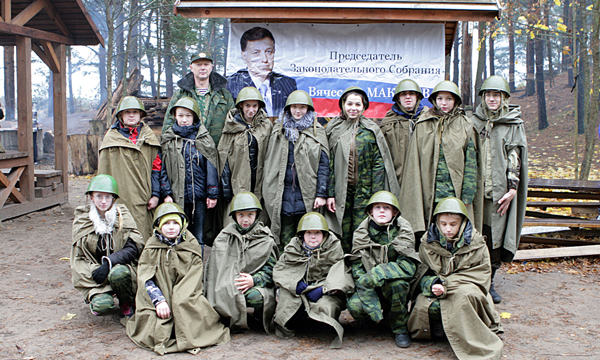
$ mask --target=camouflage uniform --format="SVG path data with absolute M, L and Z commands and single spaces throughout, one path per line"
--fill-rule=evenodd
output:
M 465 163 L 462 187 L 461 195 L 461 199 L 466 206 L 472 203 L 477 191 L 477 178 L 478 174 L 477 165 L 477 155 L 475 145 L 473 139 L 469 139 L 465 157 Z M 435 198 L 434 203 L 436 204 L 446 197 L 455 197 L 455 190 L 452 183 L 448 166 L 444 157 L 443 146 L 440 144 L 439 157 L 437 167 L 435 189 Z
M 390 326 L 394 334 L 408 334 L 407 323 L 409 316 L 407 306 L 410 287 L 410 283 L 416 273 L 417 265 L 409 258 L 399 253 L 391 246 L 391 242 L 400 232 L 400 228 L 395 225 L 388 228 L 384 226 L 379 226 L 373 221 L 369 219 L 367 225 L 363 222 L 368 228 L 369 237 L 373 242 L 383 245 L 389 245 L 387 255 L 389 262 L 377 265 L 372 270 L 367 272 L 361 258 L 354 260 L 352 264 L 352 274 L 355 281 L 356 291 L 347 301 L 347 306 L 350 313 L 357 320 L 369 318 L 373 321 L 383 320 L 383 307 L 381 303 L 382 297 L 389 307 Z
M 130 303 L 134 303 L 135 299 L 135 293 L 132 284 L 132 274 L 127 266 L 119 264 L 113 267 L 108 274 L 107 280 L 119 300 L 119 304 Z M 115 309 L 115 305 L 112 293 L 101 293 L 93 296 L 90 300 L 90 307 L 92 311 L 100 315 L 104 315 Z
M 345 253 L 350 253 L 352 249 L 352 237 L 354 232 L 366 217 L 364 210 L 369 199 L 373 193 L 384 189 L 386 175 L 384 163 L 376 139 L 375 134 L 360 123 L 357 124 L 355 140 L 354 161 L 350 162 L 348 173 L 354 173 L 353 180 L 349 174 L 349 180 L 346 197 L 346 202 L 342 224 L 342 233 L 341 242 Z M 335 182 L 334 161 L 330 161 L 329 197 L 335 197 Z
M 271 255 L 261 269 L 257 273 L 252 274 L 252 278 L 254 282 L 254 286 L 246 291 L 244 294 L 247 306 L 255 309 L 255 311 L 261 311 L 264 304 L 264 300 L 263 297 L 257 288 L 258 287 L 274 287 L 273 274 L 273 268 L 277 261 L 275 257 Z

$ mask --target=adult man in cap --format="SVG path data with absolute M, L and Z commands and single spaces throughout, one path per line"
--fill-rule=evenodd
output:
M 172 97 L 165 115 L 162 132 L 164 132 L 173 125 L 174 119 L 171 110 L 180 98 L 186 97 L 190 97 L 197 101 L 200 109 L 200 121 L 208 130 L 216 145 L 219 141 L 227 112 L 235 106 L 230 92 L 226 89 L 227 79 L 221 75 L 213 71 L 214 66 L 212 55 L 207 51 L 202 50 L 191 56 L 190 68 L 191 72 L 186 75 L 176 83 L 180 88 Z
M 271 32 L 265 28 L 259 27 L 255 27 L 246 31 L 242 36 L 240 40 L 241 50 L 241 57 L 247 67 L 246 69 L 241 69 L 234 74 L 228 77 L 227 88 L 231 93 L 235 101 L 237 94 L 245 87 L 256 87 L 260 92 L 265 103 L 265 110 L 270 117 L 278 116 L 285 106 L 288 96 L 297 89 L 296 81 L 292 78 L 273 71 L 275 51 L 275 40 Z

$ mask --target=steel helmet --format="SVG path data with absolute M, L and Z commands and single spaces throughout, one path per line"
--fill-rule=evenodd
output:
M 171 214 L 179 214 L 182 218 L 183 223 L 182 228 L 186 225 L 188 220 L 186 215 L 182 208 L 177 204 L 172 202 L 170 203 L 163 203 L 157 207 L 155 213 L 153 223 L 154 227 L 158 227 L 161 218 L 166 215 Z
M 242 103 L 244 101 L 252 100 L 256 100 L 259 101 L 259 107 L 264 109 L 265 105 L 265 104 L 262 96 L 258 89 L 254 87 L 246 87 L 242 89 L 241 89 L 236 99 L 236 107 Z
M 234 196 L 231 202 L 229 215 L 234 217 L 234 212 L 239 211 L 263 211 L 259 200 L 253 193 L 249 192 L 241 192 Z
M 287 110 L 291 105 L 297 105 L 295 104 L 303 105 L 307 105 L 309 108 L 309 110 L 314 111 L 313 101 L 308 93 L 302 90 L 294 90 L 289 96 L 286 102 L 285 108 L 283 109 Z
M 367 94 L 364 90 L 359 87 L 355 86 L 351 86 L 346 89 L 342 94 L 339 100 L 339 106 L 342 111 L 343 111 L 343 103 L 348 93 L 353 92 L 359 93 L 363 95 L 363 100 L 365 101 L 364 108 L 365 112 L 368 109 L 369 105 L 369 100 Z
M 298 224 L 297 230 L 297 234 L 309 230 L 319 230 L 324 232 L 328 232 L 329 228 L 326 220 L 322 214 L 315 212 L 309 212 L 302 216 Z
M 116 114 L 117 118 L 120 118 L 118 114 L 122 111 L 130 109 L 136 109 L 141 111 L 141 119 L 147 116 L 144 105 L 141 100 L 134 96 L 124 96 L 120 101 L 117 107 Z
M 372 195 L 367 204 L 365 208 L 365 214 L 369 215 L 371 210 L 372 205 L 376 203 L 383 203 L 388 204 L 392 206 L 400 213 L 400 208 L 399 203 L 395 195 L 388 191 L 379 191 Z
M 176 112 L 176 108 L 179 107 L 185 108 L 192 111 L 195 115 L 195 120 L 199 119 L 200 117 L 200 113 L 199 104 L 193 99 L 189 97 L 184 97 L 180 99 L 179 99 L 171 109 L 171 115 L 175 117 Z
M 456 96 L 457 100 L 455 107 L 462 105 L 462 99 L 457 85 L 450 81 L 445 80 L 437 84 L 434 88 L 431 94 L 428 99 L 431 104 L 435 104 L 435 99 L 438 92 L 446 91 L 451 93 Z
M 502 76 L 496 75 L 492 75 L 486 79 L 483 83 L 479 92 L 479 96 L 483 96 L 484 91 L 493 90 L 500 91 L 506 93 L 507 96 L 510 97 L 510 89 L 508 84 L 506 80 Z
M 118 198 L 119 196 L 118 186 L 116 181 L 111 175 L 105 174 L 99 174 L 91 180 L 86 191 L 86 194 L 89 194 L 94 191 L 99 192 L 103 192 L 113 194 L 115 198 Z
M 393 99 L 394 102 L 397 102 L 398 95 L 402 92 L 409 91 L 413 91 L 417 93 L 418 95 L 418 100 L 419 100 L 423 99 L 423 95 L 420 87 L 414 80 L 410 79 L 404 79 L 397 84 L 394 94 Z
M 455 197 L 448 197 L 441 200 L 436 207 L 434 211 L 433 216 L 435 217 L 439 214 L 445 213 L 449 213 L 460 214 L 468 218 L 468 213 L 465 204 L 459 199 Z

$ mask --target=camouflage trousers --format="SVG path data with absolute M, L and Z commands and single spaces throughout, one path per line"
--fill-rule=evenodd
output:
M 441 309 L 439 301 L 439 299 L 435 299 L 431 304 L 428 309 L 429 317 L 430 324 L 436 322 L 440 323 L 442 322 L 441 315 Z
M 244 294 L 247 306 L 250 307 L 254 308 L 256 311 L 257 307 L 258 309 L 262 308 L 264 304 L 264 300 L 262 295 L 259 290 L 253 287 L 246 291 Z
M 135 297 L 132 286 L 132 276 L 128 267 L 120 264 L 113 267 L 110 271 L 107 279 L 119 301 L 120 304 L 127 303 L 134 303 Z M 90 301 L 90 309 L 99 315 L 104 315 L 113 310 L 115 306 L 112 293 L 102 293 L 93 296 Z
M 288 216 L 281 213 L 280 222 L 281 220 L 280 240 L 279 249 L 281 254 L 283 254 L 285 246 L 289 243 L 292 238 L 296 236 L 298 224 L 301 218 L 305 214 L 300 214 Z
M 364 212 L 366 206 L 360 206 L 360 204 L 355 204 L 355 196 L 356 188 L 353 186 L 348 186 L 347 191 L 344 213 L 342 221 L 342 230 L 341 243 L 345 254 L 348 254 L 352 252 L 352 240 L 354 232 L 358 227 L 362 221 L 366 218 L 366 214 Z

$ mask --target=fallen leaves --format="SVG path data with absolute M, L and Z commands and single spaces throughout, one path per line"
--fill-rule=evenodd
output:
M 75 316 L 76 318 L 76 314 L 68 313 L 67 314 L 61 317 L 60 320 L 68 321 L 74 318 Z
M 504 319 L 509 319 L 511 316 L 511 314 L 507 312 L 502 312 L 501 314 L 500 312 L 500 317 Z

